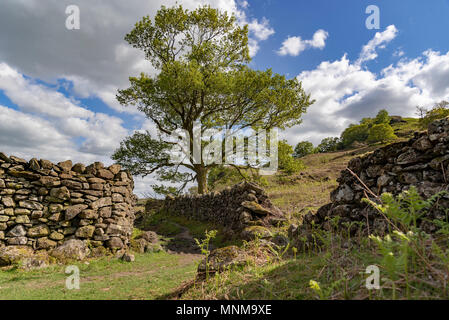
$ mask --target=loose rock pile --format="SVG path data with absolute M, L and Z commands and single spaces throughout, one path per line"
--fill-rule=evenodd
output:
M 368 197 L 372 200 L 377 199 L 369 190 L 376 195 L 388 192 L 397 195 L 415 185 L 422 198 L 427 198 L 443 190 L 448 190 L 449 172 L 449 117 L 432 123 L 429 127 L 427 132 L 416 132 L 414 138 L 404 142 L 395 143 L 379 149 L 366 156 L 352 159 L 348 165 L 348 169 L 342 171 L 339 180 L 339 187 L 331 193 L 332 203 L 326 205 L 319 209 L 316 215 L 309 214 L 304 217 L 304 224 L 296 233 L 304 234 L 305 230 L 309 229 L 312 222 L 316 225 L 328 230 L 331 226 L 328 218 L 339 216 L 339 224 L 357 221 L 365 223 L 365 232 L 383 234 L 387 229 L 387 221 L 373 207 L 361 200 Z M 449 206 L 449 200 L 444 196 L 428 213 L 425 217 L 429 220 L 437 219 L 446 220 L 447 216 L 445 212 Z M 420 225 L 422 229 L 429 233 L 436 231 L 436 226 L 428 221 L 421 220 Z M 351 231 L 355 232 L 358 227 L 354 224 Z
M 134 182 L 131 175 L 127 171 L 122 171 L 120 165 L 112 165 L 106 168 L 102 163 L 96 162 L 86 167 L 78 163 L 74 165 L 70 160 L 54 164 L 47 160 L 38 160 L 34 158 L 28 161 L 12 156 L 8 157 L 4 153 L 0 153 L 0 248 L 6 246 L 26 246 L 35 250 L 43 249 L 49 250 L 62 245 L 69 239 L 80 239 L 94 247 L 108 247 L 114 249 L 119 249 L 128 246 L 134 219 L 133 207 L 136 199 L 133 193 Z
M 263 189 L 252 183 L 243 182 L 231 187 L 229 187 L 220 192 L 214 192 L 203 195 L 188 195 L 175 198 L 167 198 L 162 208 L 171 213 L 185 216 L 188 218 L 201 221 L 210 221 L 231 230 L 240 231 L 246 227 L 251 226 L 260 226 L 272 224 L 283 219 L 283 213 L 273 205 L 266 194 Z

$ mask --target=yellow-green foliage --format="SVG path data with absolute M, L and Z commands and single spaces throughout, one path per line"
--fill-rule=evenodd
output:
M 388 124 L 376 124 L 369 130 L 369 134 L 367 140 L 368 143 L 384 142 L 391 141 L 397 138 L 392 127 Z
M 426 110 L 424 116 L 420 120 L 420 124 L 422 129 L 427 129 L 428 125 L 434 121 L 437 120 L 445 118 L 449 116 L 449 102 L 445 101 L 441 101 L 440 103 L 435 104 L 435 106 L 430 110 Z

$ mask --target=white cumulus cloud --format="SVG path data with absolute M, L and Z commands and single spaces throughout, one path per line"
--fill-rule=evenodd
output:
M 378 48 L 382 49 L 397 36 L 398 30 L 394 25 L 389 25 L 385 31 L 376 33 L 373 39 L 370 40 L 363 48 L 359 58 L 356 63 L 359 64 L 363 63 L 363 62 L 376 59 L 378 55 L 376 51 Z
M 320 29 L 315 32 L 311 40 L 304 40 L 299 36 L 290 36 L 282 43 L 282 47 L 278 50 L 278 54 L 282 56 L 290 55 L 291 56 L 297 56 L 306 49 L 311 48 L 323 49 L 325 46 L 327 37 L 329 35 L 327 31 Z

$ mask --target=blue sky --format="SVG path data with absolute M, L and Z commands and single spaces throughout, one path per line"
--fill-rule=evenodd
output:
M 306 1 L 284 0 L 281 5 L 279 1 L 249 1 L 251 15 L 257 17 L 267 17 L 270 22 L 270 26 L 275 30 L 275 34 L 261 44 L 261 49 L 254 58 L 255 65 L 259 68 L 272 67 L 275 72 L 286 74 L 296 75 L 305 70 L 309 70 L 315 67 L 322 61 L 336 59 L 347 53 L 349 59 L 356 59 L 362 46 L 373 37 L 378 30 L 368 30 L 365 26 L 365 20 L 369 15 L 364 13 L 368 5 L 377 5 L 380 10 L 380 26 L 381 30 L 390 25 L 394 25 L 400 30 L 392 46 L 387 47 L 381 56 L 367 65 L 372 72 L 378 72 L 384 67 L 398 60 L 392 55 L 398 48 L 402 48 L 409 58 L 414 58 L 420 55 L 425 50 L 431 48 L 436 51 L 447 52 L 449 48 L 449 37 L 446 32 L 449 28 L 449 1 L 445 0 L 422 1 L 416 0 L 361 1 L 347 0 L 336 1 L 324 0 Z M 275 54 L 284 38 L 299 35 L 304 38 L 311 38 L 314 32 L 319 29 L 323 29 L 329 32 L 329 37 L 326 43 L 325 50 L 307 50 L 297 57 L 281 57 Z
M 272 68 L 275 72 L 298 78 L 316 101 L 309 109 L 302 124 L 281 133 L 292 145 L 305 139 L 317 144 L 325 137 L 338 136 L 347 125 L 367 116 L 373 116 L 384 107 L 392 114 L 414 116 L 416 105 L 429 106 L 444 99 L 449 100 L 449 0 L 420 1 L 416 0 L 363 1 L 359 0 L 302 0 L 178 0 L 184 7 L 192 9 L 204 3 L 237 15 L 239 25 L 248 24 L 250 31 L 251 67 L 258 69 Z M 0 125 L 0 151 L 26 158 L 37 157 L 57 161 L 69 159 L 86 163 L 99 160 L 108 164 L 112 162 L 110 156 L 124 138 L 135 130 L 148 130 L 156 134 L 155 126 L 134 108 L 121 106 L 115 99 L 116 89 L 128 87 L 128 77 L 143 72 L 155 74 L 154 70 L 141 53 L 127 45 L 123 37 L 143 15 L 154 15 L 162 4 L 172 6 L 176 0 L 129 1 L 113 0 L 99 0 L 94 2 L 87 0 L 3 0 L 0 6 Z M 80 30 L 65 29 L 66 6 L 76 4 L 80 10 Z M 380 29 L 368 30 L 364 24 L 368 16 L 365 12 L 368 5 L 376 5 L 380 11 Z M 137 190 L 144 190 L 146 186 L 143 180 L 137 183 Z

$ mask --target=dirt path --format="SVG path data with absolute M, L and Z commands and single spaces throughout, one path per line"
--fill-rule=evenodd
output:
M 190 233 L 189 229 L 177 223 L 171 222 L 175 225 L 182 230 L 182 231 L 169 240 L 165 245 L 166 248 L 169 253 L 188 254 L 199 254 L 200 250 L 196 243 L 193 236 Z

